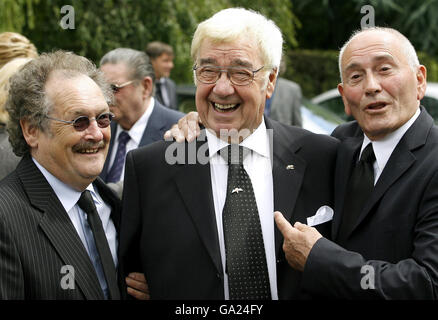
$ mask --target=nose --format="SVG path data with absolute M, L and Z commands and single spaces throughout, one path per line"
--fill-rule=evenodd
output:
M 86 140 L 101 141 L 103 138 L 103 134 L 102 130 L 107 130 L 107 128 L 100 128 L 97 123 L 96 119 L 90 119 L 90 123 L 89 127 L 85 130 L 85 138 Z
M 234 87 L 229 78 L 228 77 L 227 72 L 222 71 L 220 76 L 215 85 L 214 84 L 213 92 L 219 96 L 228 96 L 234 93 Z
M 365 84 L 365 90 L 366 94 L 373 95 L 381 91 L 381 88 L 379 80 L 371 71 L 368 75 L 367 73 Z

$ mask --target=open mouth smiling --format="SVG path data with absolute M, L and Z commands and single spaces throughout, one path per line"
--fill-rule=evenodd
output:
M 221 104 L 213 102 L 211 102 L 211 104 L 216 111 L 223 113 L 231 112 L 237 109 L 240 105 L 240 103 L 234 104 Z

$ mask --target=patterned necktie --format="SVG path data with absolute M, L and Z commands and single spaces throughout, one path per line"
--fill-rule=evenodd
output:
M 350 177 L 343 210 L 338 240 L 339 244 L 344 245 L 350 232 L 351 232 L 358 220 L 360 214 L 374 187 L 374 171 L 373 164 L 376 158 L 373 150 L 372 143 L 369 143 L 363 151 L 359 162 L 355 166 Z
M 266 300 L 271 299 L 270 285 L 262 233 L 260 221 L 256 202 L 251 180 L 243 166 L 243 147 L 235 145 L 231 145 L 221 150 L 221 155 L 225 158 L 224 153 L 226 152 L 226 160 L 228 163 L 228 176 L 226 200 L 223 210 L 223 223 L 226 257 L 226 271 L 228 275 L 230 300 Z
M 91 229 L 91 233 L 86 231 L 87 242 L 90 246 L 90 257 L 95 268 L 100 283 L 106 299 L 110 298 L 114 300 L 120 299 L 120 294 L 117 282 L 116 270 L 115 267 L 114 262 L 102 224 L 90 192 L 91 191 L 85 190 L 77 202 L 79 206 L 87 215 L 88 226 L 84 226 L 87 231 Z
M 114 160 L 113 164 L 107 176 L 106 183 L 112 182 L 116 182 L 120 181 L 122 171 L 125 160 L 126 154 L 126 145 L 130 138 L 129 134 L 125 131 L 122 131 L 119 136 L 118 139 L 118 146 L 116 154 Z

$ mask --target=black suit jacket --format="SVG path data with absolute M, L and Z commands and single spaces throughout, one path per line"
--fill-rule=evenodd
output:
M 167 106 L 165 105 L 163 100 L 162 99 L 159 95 L 155 95 L 156 101 L 160 101 L 158 102 L 163 106 L 167 107 L 174 110 L 179 110 L 178 103 L 177 95 L 176 86 L 175 82 L 169 78 L 164 78 L 164 83 L 161 84 L 161 86 L 165 85 L 165 89 L 168 95 L 169 101 L 169 105 Z
M 171 110 L 165 107 L 155 100 L 154 110 L 150 116 L 148 123 L 144 131 L 140 142 L 139 147 L 145 146 L 153 142 L 163 140 L 164 133 L 174 124 L 178 122 L 178 120 L 184 116 L 184 114 L 178 111 Z M 104 167 L 100 175 L 100 176 L 105 182 L 110 169 L 109 166 L 110 157 L 114 144 L 114 139 L 112 138 L 110 141 L 108 155 L 105 162 Z M 115 137 L 117 133 L 117 123 L 113 122 L 111 125 L 111 137 Z
M 18 165 L 15 171 L 0 183 L 0 299 L 105 299 L 94 268 L 86 250 L 65 210 L 48 182 L 29 156 L 25 156 Z M 118 230 L 120 218 L 120 203 L 116 195 L 106 187 L 104 183 L 98 178 L 94 183 L 105 202 L 112 206 L 111 218 Z M 66 290 L 61 287 L 61 279 L 67 273 L 61 273 L 61 268 L 66 265 L 71 265 L 74 269 L 75 288 Z
M 171 142 L 161 141 L 127 154 L 120 247 L 120 259 L 123 275 L 135 271 L 144 272 L 150 289 L 152 299 L 224 299 L 223 275 L 212 192 L 210 169 L 209 164 L 167 164 L 165 160 L 166 151 Z M 274 209 L 282 212 L 289 221 L 306 222 L 306 218 L 315 214 L 318 208 L 324 205 L 332 206 L 332 182 L 336 153 L 338 142 L 329 136 L 317 135 L 300 128 L 285 125 L 266 118 L 266 127 L 274 130 L 273 143 L 273 173 Z M 280 299 L 305 298 L 300 292 L 300 273 L 295 271 L 288 265 L 281 248 L 283 239 L 279 230 L 275 228 L 275 243 L 277 262 L 277 283 Z M 185 143 L 179 145 L 184 150 L 208 150 L 207 141 L 189 144 Z M 330 222 L 320 226 L 319 230 L 326 235 L 330 232 Z M 294 170 L 287 170 L 286 166 L 294 164 Z
M 310 254 L 304 272 L 304 286 L 311 292 L 338 298 L 430 299 L 437 299 L 438 289 L 438 128 L 433 125 L 433 120 L 423 107 L 421 114 L 396 146 L 376 184 L 370 199 L 365 205 L 355 226 L 347 236 L 347 246 L 343 248 L 326 239 L 320 239 L 315 245 Z M 333 134 L 341 140 L 336 168 L 335 209 L 335 217 L 333 223 L 333 237 L 335 242 L 340 237 L 339 228 L 342 216 L 349 213 L 343 211 L 344 197 L 352 196 L 346 188 L 349 176 L 363 141 L 363 134 L 356 121 L 337 127 Z M 362 289 L 372 284 L 371 275 L 375 289 Z

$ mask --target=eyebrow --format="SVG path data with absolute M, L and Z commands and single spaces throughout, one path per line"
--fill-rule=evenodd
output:
M 379 62 L 387 60 L 390 60 L 391 62 L 395 62 L 395 61 L 392 55 L 386 53 L 374 57 L 372 58 L 372 62 Z M 345 69 L 345 72 L 347 72 L 353 69 L 356 69 L 360 67 L 361 65 L 357 63 L 351 63 L 353 64 L 349 64 Z
M 239 66 L 247 68 L 253 68 L 253 66 L 250 62 L 239 59 L 236 59 L 231 62 L 231 66 Z M 200 59 L 200 65 L 211 64 L 217 64 L 217 60 L 212 58 L 203 58 L 205 59 Z
M 66 115 L 70 115 L 75 117 L 80 116 L 82 116 L 89 113 L 89 110 L 83 109 L 78 109 L 72 112 L 67 111 Z M 101 115 L 101 114 L 110 112 L 109 109 L 105 108 L 101 108 L 97 114 L 97 115 Z

